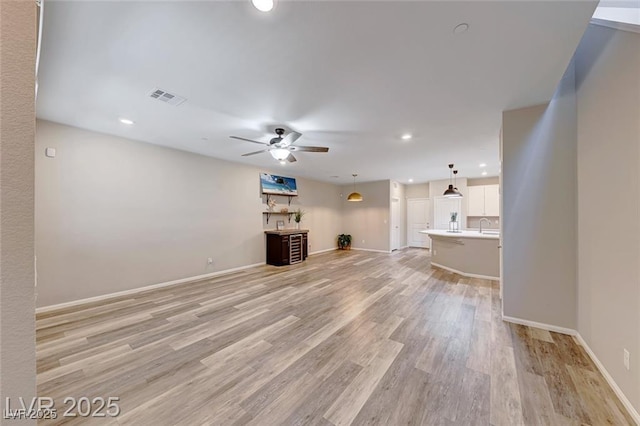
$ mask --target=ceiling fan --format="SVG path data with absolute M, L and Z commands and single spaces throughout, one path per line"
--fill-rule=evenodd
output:
M 305 146 L 296 146 L 292 145 L 303 135 L 293 131 L 284 136 L 285 130 L 282 128 L 276 128 L 275 132 L 277 136 L 273 138 L 267 143 L 236 136 L 230 136 L 231 138 L 268 146 L 267 148 L 262 150 L 244 154 L 241 156 L 249 156 L 265 152 L 269 152 L 272 156 L 274 158 L 282 163 L 286 161 L 291 162 L 297 161 L 292 152 L 328 152 L 329 148 L 325 147 Z

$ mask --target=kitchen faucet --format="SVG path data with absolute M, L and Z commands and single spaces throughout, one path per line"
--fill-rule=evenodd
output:
M 485 218 L 481 218 L 479 222 L 479 232 L 482 233 L 482 225 L 483 221 L 487 221 L 490 227 L 491 225 L 491 221 L 489 219 Z

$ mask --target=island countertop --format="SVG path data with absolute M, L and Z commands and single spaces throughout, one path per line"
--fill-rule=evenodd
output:
M 438 230 L 426 229 L 418 232 L 432 236 L 438 237 L 459 238 L 469 238 L 480 239 L 499 240 L 500 235 L 496 233 L 481 233 L 478 231 L 467 231 L 451 232 L 444 230 Z

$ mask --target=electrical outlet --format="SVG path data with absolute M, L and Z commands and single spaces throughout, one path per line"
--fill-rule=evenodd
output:
M 363 245 L 365 242 L 364 238 L 362 241 Z
M 628 370 L 630 369 L 630 354 L 628 350 L 624 348 L 623 353 L 623 360 L 625 368 Z
M 437 251 L 435 250 L 433 250 L 433 256 L 436 256 L 437 255 Z
M 211 258 L 207 258 L 207 264 L 212 265 L 213 263 L 213 259 Z

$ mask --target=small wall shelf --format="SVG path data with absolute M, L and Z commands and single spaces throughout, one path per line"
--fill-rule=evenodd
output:
M 263 194 L 266 195 L 266 203 L 268 204 L 271 197 L 276 196 L 283 196 L 288 198 L 288 204 L 290 207 L 292 198 L 296 196 L 297 195 L 287 195 L 269 194 Z
M 270 220 L 271 215 L 287 215 L 288 217 L 288 222 L 289 224 L 291 220 L 291 216 L 296 212 L 274 212 L 267 211 L 263 212 L 263 215 L 266 215 L 267 221 L 267 225 L 269 222 L 269 218 Z

